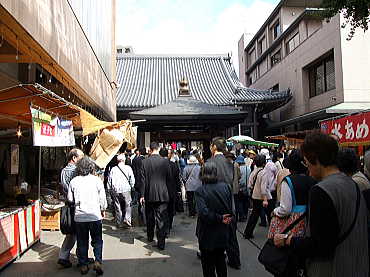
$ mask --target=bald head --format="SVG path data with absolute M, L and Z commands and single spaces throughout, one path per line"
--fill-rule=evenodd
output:
M 67 158 L 69 163 L 71 163 L 75 164 L 81 159 L 84 157 L 84 153 L 82 152 L 83 151 L 77 148 L 73 148 L 68 154 Z

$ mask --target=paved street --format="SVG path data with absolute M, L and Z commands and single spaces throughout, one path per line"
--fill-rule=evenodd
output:
M 166 276 L 189 277 L 202 276 L 201 264 L 196 256 L 197 242 L 194 234 L 195 230 L 196 219 L 191 219 L 181 214 L 176 216 L 174 230 L 167 242 L 166 250 L 160 252 L 154 247 L 146 242 L 144 228 L 140 227 L 117 231 L 112 230 L 112 221 L 106 220 L 103 228 L 104 232 L 104 251 L 103 255 L 105 272 L 104 276 L 132 276 L 139 277 L 144 276 L 157 277 Z M 0 276 L 12 277 L 29 276 L 81 276 L 76 266 L 70 269 L 60 269 L 56 263 L 58 253 L 63 237 L 59 231 L 52 232 L 44 231 L 40 242 L 27 252 L 18 260 L 0 272 Z M 228 269 L 229 276 L 269 276 L 258 262 L 257 258 L 258 251 L 249 241 L 245 240 L 239 234 L 239 243 L 241 248 L 242 264 L 242 270 Z M 261 245 L 265 236 L 266 229 L 257 226 L 256 239 L 257 244 Z M 87 276 L 95 275 L 91 269 Z M 75 254 L 72 262 L 77 263 Z M 243 229 L 244 224 L 239 226 L 239 230 Z

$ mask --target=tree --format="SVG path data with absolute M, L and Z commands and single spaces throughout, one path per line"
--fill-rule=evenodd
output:
M 370 4 L 370 0 L 323 0 L 321 7 L 325 9 L 323 12 L 326 18 L 330 18 L 334 16 L 339 12 L 342 13 L 346 21 L 342 26 L 344 28 L 349 23 L 351 27 L 348 36 L 347 40 L 350 40 L 354 35 L 357 28 L 361 28 L 365 31 L 367 31 L 369 26 Z

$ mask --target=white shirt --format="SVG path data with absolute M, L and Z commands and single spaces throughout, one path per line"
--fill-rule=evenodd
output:
M 75 214 L 74 218 L 76 222 L 88 222 L 97 221 L 102 219 L 101 211 L 104 211 L 107 207 L 106 195 L 105 194 L 104 185 L 102 181 L 99 177 L 90 174 L 86 176 L 78 176 L 72 179 L 68 191 L 68 201 L 75 203 Z
M 110 172 L 108 180 L 108 189 L 111 190 L 116 193 L 122 193 L 131 191 L 131 188 L 133 188 L 135 184 L 135 178 L 131 167 L 122 162 L 117 166 L 113 167 Z M 123 175 L 126 174 L 127 178 Z M 123 170 L 124 174 L 122 172 Z
M 286 181 L 284 179 L 281 184 L 281 192 L 280 203 L 279 207 L 278 207 L 274 209 L 274 214 L 275 214 L 279 217 L 285 217 L 289 215 L 290 215 L 292 208 L 292 202 L 291 191 Z

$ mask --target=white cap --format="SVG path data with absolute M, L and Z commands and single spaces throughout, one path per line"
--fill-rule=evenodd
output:
M 264 148 L 260 150 L 260 155 L 264 155 L 266 158 L 266 160 L 270 159 L 270 154 L 268 149 Z

